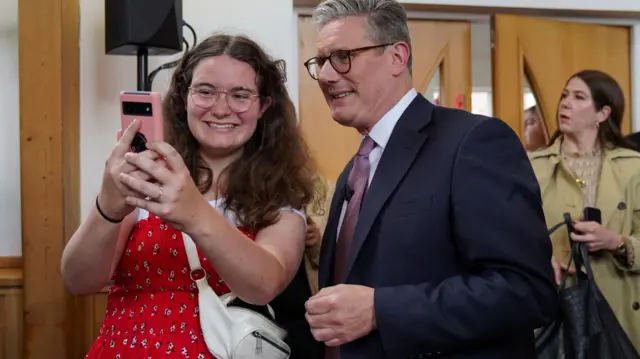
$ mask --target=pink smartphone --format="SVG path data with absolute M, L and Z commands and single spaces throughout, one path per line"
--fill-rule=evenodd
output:
M 134 91 L 124 91 L 120 93 L 121 111 L 121 128 L 118 132 L 118 140 L 122 135 L 123 131 L 132 123 L 135 118 L 141 121 L 141 127 L 132 144 L 132 150 L 135 152 L 141 152 L 147 149 L 145 145 L 147 141 L 160 141 L 164 140 L 164 128 L 162 112 L 162 101 L 160 93 L 156 92 Z

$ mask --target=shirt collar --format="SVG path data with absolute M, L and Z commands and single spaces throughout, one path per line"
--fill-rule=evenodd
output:
M 417 91 L 413 88 L 404 95 L 400 101 L 395 104 L 372 128 L 368 135 L 372 138 L 378 147 L 385 148 L 393 130 L 396 124 L 404 112 L 417 95 Z

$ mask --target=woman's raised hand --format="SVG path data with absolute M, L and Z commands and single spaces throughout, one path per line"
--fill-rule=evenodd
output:
M 123 173 L 143 181 L 149 180 L 150 176 L 125 160 L 125 155 L 131 150 L 131 144 L 135 134 L 139 131 L 141 125 L 139 121 L 135 120 L 125 131 L 114 147 L 106 161 L 102 182 L 98 198 L 100 208 L 105 215 L 115 220 L 120 220 L 133 211 L 135 207 L 126 203 L 125 198 L 128 196 L 138 197 L 142 195 L 133 191 L 119 180 L 121 173 Z M 156 152 L 147 150 L 137 155 L 154 162 L 159 157 Z
M 155 152 L 159 157 L 164 159 L 162 163 L 142 154 L 128 153 L 123 157 L 129 164 L 149 174 L 151 179 L 137 177 L 130 173 L 120 172 L 119 182 L 130 190 L 132 194 L 125 197 L 127 205 L 144 209 L 168 222 L 176 229 L 185 231 L 199 221 L 200 216 L 208 214 L 201 209 L 211 208 L 198 189 L 194 182 L 188 169 L 179 153 L 170 145 L 164 142 L 151 142 L 147 144 L 149 150 Z

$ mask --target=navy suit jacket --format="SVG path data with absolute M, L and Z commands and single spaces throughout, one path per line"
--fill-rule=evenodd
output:
M 373 287 L 377 329 L 366 336 L 340 347 L 341 359 L 413 358 L 498 359 L 535 359 L 533 330 L 546 324 L 555 316 L 557 308 L 557 291 L 551 266 L 552 246 L 546 228 L 538 183 L 519 139 L 509 126 L 501 120 L 472 114 L 459 110 L 434 106 L 419 94 L 397 122 L 364 198 L 350 253 L 346 283 Z M 345 196 L 346 179 L 352 165 L 352 159 L 337 181 L 321 249 L 319 287 L 333 286 L 332 272 L 338 223 Z

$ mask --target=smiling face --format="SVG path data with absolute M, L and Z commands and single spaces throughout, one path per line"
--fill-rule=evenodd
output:
M 234 96 L 228 92 L 240 91 L 243 96 L 250 94 L 260 94 L 257 85 L 257 74 L 250 65 L 227 56 L 216 56 L 203 59 L 197 64 L 194 70 L 189 92 L 186 99 L 186 110 L 189 129 L 199 144 L 202 152 L 211 156 L 225 156 L 241 150 L 254 133 L 259 119 L 268 107 L 268 103 L 262 104 L 259 98 L 253 96 L 243 99 L 251 102 L 247 110 L 240 112 L 236 111 L 228 105 L 234 102 Z M 207 96 L 210 100 L 209 106 L 203 106 L 203 101 L 197 96 Z
M 586 134 L 593 134 L 598 132 L 598 125 L 606 120 L 610 114 L 610 110 L 609 106 L 605 106 L 601 109 L 597 110 L 590 90 L 586 83 L 577 76 L 569 80 L 562 93 L 559 106 L 558 115 L 558 125 L 561 132 L 566 135 L 576 136 Z
M 318 83 L 330 108 L 334 120 L 343 125 L 360 129 L 369 128 L 387 111 L 388 104 L 385 95 L 390 89 L 389 81 L 393 81 L 393 73 L 397 66 L 393 67 L 391 55 L 387 53 L 386 47 L 353 53 L 350 58 L 351 64 L 350 70 L 345 74 L 340 74 L 334 69 L 329 60 L 325 61 L 318 74 Z M 351 50 L 369 46 L 380 45 L 372 42 L 366 35 L 366 18 L 358 16 L 349 16 L 336 19 L 324 25 L 317 34 L 317 56 L 325 57 L 338 50 Z M 349 58 L 345 57 L 340 60 L 348 64 Z

